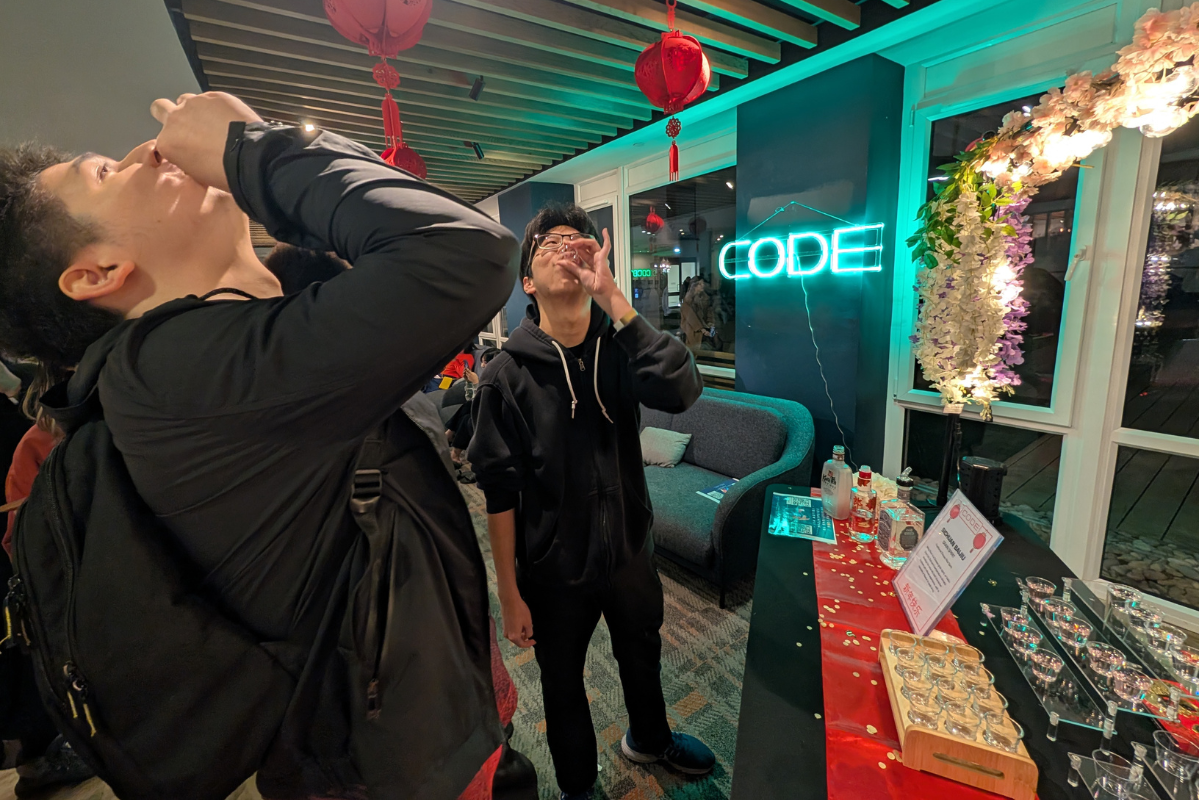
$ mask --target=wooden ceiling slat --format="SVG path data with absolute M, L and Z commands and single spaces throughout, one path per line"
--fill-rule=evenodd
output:
M 478 166 L 467 162 L 442 160 L 431 154 L 427 154 L 423 157 L 429 169 L 441 173 L 481 178 L 492 177 L 510 179 L 522 177 L 529 174 L 530 170 L 520 170 L 504 169 L 482 164 L 482 162 L 477 162 Z
M 539 91 L 518 95 L 539 99 L 555 97 L 565 104 L 612 113 L 628 114 L 639 119 L 648 119 L 650 115 L 648 100 L 638 92 L 638 103 L 627 102 L 611 93 L 625 92 L 618 87 L 611 87 L 571 78 L 561 78 L 552 73 L 479 59 L 454 56 L 433 50 L 421 51 L 419 46 L 402 52 L 393 64 L 410 63 L 417 67 L 417 73 L 431 74 L 436 70 L 449 70 L 460 74 L 468 88 L 480 74 L 490 83 L 494 79 L 507 80 L 510 91 L 517 93 L 519 84 Z M 337 48 L 199 22 L 189 22 L 189 30 L 194 41 L 237 48 L 270 55 L 299 58 L 310 62 L 370 70 L 378 60 L 364 54 L 359 54 Z
M 780 42 L 754 34 L 683 11 L 676 11 L 676 24 L 682 32 L 695 37 L 706 45 L 772 64 L 778 63 L 781 59 Z M 573 5 L 616 16 L 627 21 L 659 30 L 666 30 L 667 18 L 664 5 L 647 3 L 642 0 L 565 0 Z
M 299 125 L 307 119 L 323 127 L 329 127 L 354 138 L 371 137 L 382 145 L 381 129 L 362 126 L 313 113 L 298 115 L 294 109 L 259 103 L 255 106 L 261 108 L 264 118 L 277 119 Z M 564 157 L 564 153 L 561 148 L 535 145 L 526 142 L 503 137 L 476 135 L 474 139 L 486 148 L 494 145 L 498 150 L 544 157 L 554 160 Z M 458 133 L 425 126 L 407 125 L 404 140 L 441 142 L 452 146 L 460 143 L 467 138 Z
M 523 25 L 509 17 L 490 11 L 448 2 L 434 3 L 429 21 L 432 25 L 479 34 L 487 37 L 557 53 L 564 53 L 583 60 L 632 70 L 634 60 L 627 49 L 561 29 L 547 28 L 543 25 Z M 323 23 L 326 21 L 321 3 L 310 0 L 221 0 L 227 3 Z
M 624 128 L 631 127 L 631 117 L 578 108 L 557 102 L 548 90 L 531 90 L 546 93 L 543 100 L 503 93 L 510 88 L 509 82 L 488 81 L 479 99 L 474 102 L 468 98 L 472 81 L 464 73 L 436 70 L 434 75 L 424 72 L 419 73 L 408 64 L 396 64 L 403 79 L 399 92 L 415 104 L 426 104 L 451 110 L 461 106 L 486 108 L 488 114 L 498 114 L 514 119 L 538 121 L 576 129 L 591 129 L 592 122 Z M 378 100 L 382 100 L 382 90 L 371 78 L 369 71 L 310 62 L 290 57 L 270 55 L 218 45 L 198 43 L 196 48 L 206 75 L 236 77 L 354 93 Z M 435 78 L 429 81 L 415 78 L 409 72 Z M 650 112 L 646 110 L 641 118 L 649 118 Z M 521 91 L 530 92 L 529 88 L 521 86 Z M 465 83 L 461 84 L 454 79 L 460 77 Z
M 603 42 L 631 49 L 636 53 L 660 40 L 659 33 L 608 15 L 550 0 L 453 0 L 454 3 L 487 10 L 529 23 L 555 26 Z M 748 64 L 745 58 L 720 51 L 714 50 L 707 53 L 714 72 L 736 78 L 745 78 L 748 74 Z
M 553 88 L 569 85 L 576 91 L 636 104 L 649 103 L 638 90 L 631 71 L 598 65 L 474 35 L 427 26 L 419 44 L 398 54 L 394 60 L 412 61 L 455 69 L 463 69 L 487 76 L 506 77 Z M 194 39 L 199 26 L 212 26 L 239 32 L 271 36 L 295 44 L 313 45 L 356 54 L 365 50 L 348 41 L 328 25 L 232 5 L 214 0 L 181 0 Z M 216 34 L 209 30 L 200 37 L 211 40 Z
M 507 121 L 476 114 L 439 113 L 399 102 L 402 123 L 412 122 L 443 126 L 450 130 L 466 129 L 493 131 L 501 135 L 519 134 L 516 138 L 528 139 L 535 142 L 560 142 L 572 146 L 581 146 L 598 142 L 606 135 L 615 135 L 615 129 L 608 133 L 575 131 Z M 307 93 L 289 93 L 238 85 L 231 81 L 213 81 L 212 86 L 245 98 L 287 105 L 319 111 L 328 111 L 361 117 L 365 121 L 378 121 L 382 127 L 382 116 L 379 108 L 364 104 L 360 105 L 337 100 L 310 97 Z
M 456 129 L 411 120 L 404 122 L 404 134 L 406 141 L 411 134 L 440 139 L 450 142 L 475 141 L 481 144 L 493 144 L 520 152 L 539 153 L 558 158 L 584 146 L 575 147 L 558 142 L 549 142 L 511 137 L 481 129 L 461 127 Z M 374 126 L 370 120 L 358 120 L 336 112 L 307 109 L 292 103 L 287 104 L 258 100 L 247 99 L 248 104 L 264 117 L 277 117 L 282 114 L 290 115 L 301 123 L 307 120 L 319 125 L 334 124 L 348 131 L 363 135 L 371 135 L 382 138 L 382 122 Z
M 817 28 L 806 21 L 752 0 L 682 0 L 686 5 L 766 35 L 806 48 L 816 47 L 818 40 Z
M 785 4 L 797 10 L 833 24 L 845 29 L 852 30 L 858 28 L 861 23 L 861 14 L 859 6 L 849 0 L 780 0 Z

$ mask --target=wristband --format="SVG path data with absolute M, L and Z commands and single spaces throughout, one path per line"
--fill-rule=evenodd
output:
M 638 312 L 632 308 L 627 312 L 618 320 L 614 322 L 614 330 L 619 331 L 629 324 L 638 316 Z

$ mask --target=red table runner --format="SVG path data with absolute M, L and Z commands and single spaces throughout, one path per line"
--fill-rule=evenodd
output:
M 902 766 L 900 744 L 878 656 L 881 630 L 889 628 L 908 630 L 908 622 L 890 584 L 896 572 L 880 562 L 874 544 L 859 544 L 849 539 L 847 522 L 835 522 L 839 544 L 813 543 L 816 594 L 818 598 L 826 736 L 828 798 L 832 800 L 951 798 L 957 800 L 996 799 L 999 795 Z M 948 612 L 935 628 L 961 640 L 965 639 L 954 616 Z

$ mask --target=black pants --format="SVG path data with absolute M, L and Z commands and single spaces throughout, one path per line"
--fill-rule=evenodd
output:
M 548 741 L 560 790 L 571 795 L 592 788 L 597 778 L 597 744 L 583 678 L 588 645 L 602 613 L 610 631 L 613 653 L 618 665 L 632 737 L 642 749 L 659 753 L 669 745 L 671 736 L 660 680 L 661 628 L 663 620 L 663 594 L 659 577 L 647 552 L 612 575 L 609 585 L 585 590 L 554 588 L 521 584 L 521 594 L 531 611 L 536 656 L 540 669 Z

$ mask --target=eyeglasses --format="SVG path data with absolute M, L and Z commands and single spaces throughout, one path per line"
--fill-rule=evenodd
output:
M 546 233 L 544 234 L 538 234 L 533 237 L 534 241 L 534 245 L 533 249 L 548 250 L 557 250 L 565 243 L 569 243 L 578 240 L 595 241 L 595 237 L 589 234 L 583 233 L 564 234 L 554 233 Z

